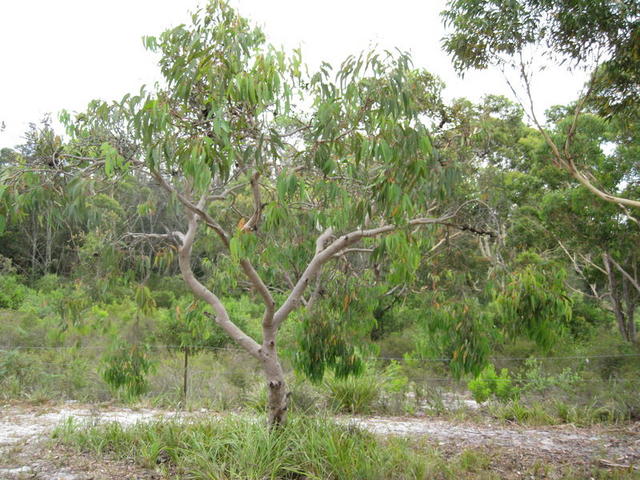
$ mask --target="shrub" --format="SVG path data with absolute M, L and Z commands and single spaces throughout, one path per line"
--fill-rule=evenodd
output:
M 477 403 L 481 403 L 487 400 L 493 395 L 500 401 L 506 401 L 519 397 L 519 390 L 513 384 L 508 371 L 505 367 L 497 374 L 493 365 L 489 365 L 474 379 L 468 382 L 468 387 Z
M 29 359 L 17 350 L 12 350 L 10 351 L 0 352 L 0 381 L 8 377 L 13 376 L 20 380 L 21 380 L 29 369 L 30 365 Z
M 176 302 L 176 298 L 175 294 L 171 291 L 165 290 L 152 290 L 152 296 L 158 308 L 171 308 Z
M 148 384 L 146 376 L 152 368 L 152 364 L 148 356 L 148 348 L 143 345 L 128 345 L 125 343 L 116 343 L 111 352 L 106 355 L 104 359 L 105 368 L 102 372 L 102 378 L 116 391 L 122 390 L 130 400 L 138 397 L 145 393 L 148 389 Z
M 528 358 L 525 362 L 525 370 L 521 377 L 523 385 L 522 389 L 526 391 L 537 392 L 541 392 L 550 388 L 559 388 L 566 391 L 570 389 L 581 380 L 581 376 L 574 370 L 570 368 L 566 368 L 557 374 L 545 374 L 539 361 L 534 358 Z
M 366 365 L 362 374 L 358 375 L 351 375 L 346 378 L 339 378 L 334 375 L 327 376 L 323 384 L 329 395 L 329 401 L 332 408 L 340 412 L 359 414 L 370 413 L 377 405 L 383 394 L 392 395 L 399 395 L 403 398 L 409 384 L 409 380 L 404 374 L 399 363 L 393 362 L 382 370 L 377 370 L 371 365 Z
M 30 289 L 19 281 L 19 277 L 15 275 L 10 274 L 8 275 L 0 275 L 0 308 L 16 310 L 20 307 L 25 298 L 30 291 Z
M 374 402 L 379 398 L 383 387 L 383 381 L 379 376 L 366 371 L 364 374 L 356 376 L 352 375 L 346 378 L 338 378 L 332 375 L 327 377 L 324 382 L 324 386 L 328 392 L 330 404 L 332 408 L 340 412 L 359 414 L 370 413 L 373 407 Z
M 61 287 L 62 279 L 54 274 L 45 274 L 36 281 L 34 285 L 35 289 L 42 293 L 48 294 L 55 290 L 59 289 Z
M 545 407 L 541 403 L 536 403 L 530 406 L 524 405 L 517 400 L 513 400 L 506 403 L 491 407 L 491 412 L 496 418 L 511 422 L 515 422 L 523 424 L 542 425 L 546 425 L 559 423 L 557 419 L 549 413 Z

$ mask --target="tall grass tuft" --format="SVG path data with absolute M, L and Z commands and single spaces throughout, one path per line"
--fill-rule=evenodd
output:
M 407 441 L 399 439 L 379 440 L 373 435 L 356 427 L 340 425 L 326 419 L 294 417 L 282 428 L 270 431 L 262 422 L 238 417 L 228 417 L 223 419 L 194 423 L 181 422 L 146 423 L 128 427 L 112 424 L 81 426 L 69 421 L 56 429 L 54 436 L 58 441 L 98 455 L 109 454 L 118 458 L 131 458 L 143 466 L 152 467 L 159 463 L 177 474 L 192 479 L 226 480 L 303 479 L 377 480 L 422 479 L 445 466 L 436 453 L 417 454 Z

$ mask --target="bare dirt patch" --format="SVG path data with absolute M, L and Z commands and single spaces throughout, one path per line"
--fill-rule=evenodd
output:
M 530 428 L 513 425 L 509 426 L 486 423 L 480 424 L 459 423 L 426 417 L 421 419 L 411 418 L 370 417 L 365 418 L 360 417 L 350 420 L 356 425 L 378 434 L 426 437 L 442 446 L 454 445 L 458 448 L 495 447 L 506 449 L 513 449 L 537 455 L 569 458 L 587 463 L 604 458 L 614 459 L 619 463 L 635 464 L 640 462 L 640 422 L 623 427 L 609 428 L 604 427 L 590 428 L 578 428 L 572 425 L 538 428 Z
M 143 408 L 128 408 L 105 406 L 89 406 L 69 403 L 64 405 L 5 405 L 0 408 L 0 480 L 24 479 L 69 480 L 145 479 L 161 478 L 157 473 L 143 469 L 133 463 L 103 459 L 97 464 L 89 455 L 80 455 L 57 446 L 53 449 L 49 440 L 52 429 L 70 417 L 79 422 L 117 422 L 127 426 L 140 422 L 180 417 L 181 412 Z

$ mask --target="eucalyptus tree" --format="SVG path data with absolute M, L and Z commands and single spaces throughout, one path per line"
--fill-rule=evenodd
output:
M 640 278 L 638 273 L 640 266 L 637 250 L 639 237 L 636 224 L 625 220 L 612 206 L 594 202 L 592 197 L 578 191 L 567 189 L 553 192 L 545 196 L 543 200 L 541 216 L 549 231 L 556 239 L 559 246 L 558 251 L 565 255 L 581 283 L 580 288 L 584 295 L 593 298 L 605 309 L 613 313 L 621 337 L 628 342 L 637 342 L 636 310 L 640 300 Z
M 502 192 L 509 212 L 505 239 L 507 251 L 532 250 L 547 258 L 554 258 L 575 272 L 564 282 L 580 298 L 592 298 L 600 307 L 613 313 L 622 338 L 628 341 L 635 341 L 636 329 L 634 315 L 639 298 L 637 244 L 639 239 L 637 220 L 626 210 L 614 204 L 602 202 L 587 191 L 576 186 L 567 172 L 553 168 L 547 162 L 551 148 L 537 131 L 532 129 L 518 141 L 523 159 L 496 175 L 484 175 L 485 189 L 494 192 Z M 596 173 L 599 182 L 603 187 L 630 196 L 638 194 L 637 162 L 635 156 L 637 126 L 632 122 L 607 121 L 597 114 L 585 112 L 580 116 L 572 147 Z M 558 143 L 565 142 L 566 128 L 574 120 L 571 105 L 555 107 L 549 111 L 549 135 Z
M 160 54 L 159 64 L 165 81 L 153 91 L 143 90 L 116 103 L 93 102 L 88 111 L 67 122 L 79 155 L 96 157 L 107 174 L 121 178 L 130 174 L 142 181 L 153 180 L 184 208 L 184 229 L 131 232 L 130 236 L 174 243 L 182 276 L 196 297 L 210 305 L 215 323 L 236 343 L 261 362 L 267 379 L 269 422 L 276 425 L 286 419 L 288 393 L 277 347 L 277 332 L 290 314 L 311 302 L 324 269 L 348 256 L 368 255 L 373 248 L 390 258 L 393 279 L 409 278 L 420 261 L 420 248 L 429 245 L 437 224 L 452 220 L 458 210 L 443 200 L 456 175 L 436 161 L 425 121 L 424 93 L 430 77 L 413 69 L 405 53 L 370 53 L 348 58 L 337 70 L 324 63 L 315 74 L 308 76 L 297 52 L 290 56 L 266 44 L 264 35 L 222 1 L 216 0 L 192 16 L 192 22 L 145 39 L 146 47 Z M 192 253 L 197 242 L 213 243 L 227 251 L 239 274 L 244 274 L 263 307 L 262 338 L 251 338 L 230 316 L 215 286 L 194 274 Z M 338 352 L 344 375 L 357 368 L 358 360 L 352 352 Z M 286 292 L 274 292 L 275 277 L 291 282 Z
M 558 0 L 450 0 L 442 16 L 453 31 L 444 40 L 445 49 L 453 55 L 455 67 L 461 72 L 471 68 L 482 69 L 492 65 L 504 68 L 515 68 L 521 78 L 524 95 L 522 102 L 550 149 L 550 159 L 553 164 L 569 173 L 573 178 L 601 199 L 625 207 L 640 208 L 640 200 L 635 196 L 622 196 L 613 189 L 608 190 L 599 182 L 596 169 L 584 161 L 574 146 L 574 138 L 579 127 L 579 118 L 588 106 L 596 106 L 604 115 L 636 118 L 640 93 L 638 25 L 640 21 L 640 6 L 636 0 L 611 0 L 566 2 Z M 549 61 L 587 70 L 590 75 L 589 81 L 572 109 L 572 119 L 564 127 L 566 135 L 561 143 L 557 141 L 536 114 L 532 92 L 532 68 L 541 62 Z
M 639 262 L 637 247 L 640 236 L 638 232 L 638 220 L 626 210 L 622 212 L 613 205 L 600 202 L 586 192 L 573 188 L 565 182 L 560 181 L 541 197 L 539 217 L 562 254 L 566 256 L 582 283 L 581 287 L 586 295 L 592 297 L 614 314 L 619 332 L 625 341 L 636 342 L 637 330 L 635 312 L 640 299 Z M 625 123 L 607 122 L 597 115 L 586 114 L 581 117 L 581 127 L 573 143 L 597 170 L 601 184 L 612 189 L 619 185 L 620 191 L 638 194 L 637 160 L 632 152 L 636 149 L 629 141 L 637 127 L 630 129 Z M 555 120 L 560 126 L 569 120 L 561 115 Z M 608 142 L 610 152 L 602 151 L 603 139 Z
M 40 125 L 32 124 L 25 135 L 25 143 L 13 151 L 5 150 L 3 157 L 8 160 L 0 170 L 0 235 L 4 236 L 2 252 L 11 257 L 24 274 L 28 272 L 32 278 L 45 273 L 60 273 L 64 268 L 64 258 L 69 252 L 63 247 L 81 228 L 87 210 L 83 209 L 85 197 L 78 189 L 79 182 L 68 165 L 60 155 L 63 149 L 63 143 L 46 118 Z
M 148 276 L 156 252 L 153 245 L 142 243 L 131 249 L 122 248 L 122 233 L 133 228 L 147 228 L 159 223 L 172 225 L 176 213 L 171 202 L 159 206 L 158 198 L 165 193 L 155 185 L 141 185 L 135 178 L 123 179 L 107 178 L 103 169 L 104 164 L 93 157 L 78 155 L 78 142 L 71 146 L 64 142 L 46 118 L 40 125 L 32 124 L 25 136 L 26 142 L 15 150 L 6 149 L 1 153 L 5 160 L 0 171 L 0 253 L 10 258 L 20 271 L 35 280 L 40 276 L 49 273 L 73 277 L 94 288 L 88 289 L 99 297 L 117 283 L 123 285 L 123 273 L 128 270 L 142 278 Z

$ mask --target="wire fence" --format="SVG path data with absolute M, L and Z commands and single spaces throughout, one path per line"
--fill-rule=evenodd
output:
M 541 362 L 552 362 L 571 361 L 572 366 L 583 369 L 588 366 L 591 360 L 627 359 L 640 358 L 640 353 L 617 353 L 615 354 L 572 355 L 546 356 L 493 356 L 488 359 L 497 364 L 512 361 L 521 362 L 530 361 Z M 110 350 L 108 345 L 55 346 L 37 345 L 0 346 L 0 353 L 49 351 L 75 353 L 84 351 L 103 352 Z M 242 348 L 195 345 L 131 344 L 131 347 L 143 347 L 157 353 L 170 352 L 179 352 L 188 349 L 192 351 L 226 352 L 250 355 Z M 362 358 L 368 361 L 393 361 L 416 366 L 442 363 L 446 366 L 453 359 L 442 357 L 430 357 L 406 358 L 402 356 L 373 356 Z M 563 384 L 592 383 L 600 383 L 608 381 L 618 382 L 637 381 L 639 377 L 623 377 L 614 375 L 608 378 L 599 377 L 595 378 L 576 378 L 571 381 L 561 380 Z M 493 378 L 487 379 L 479 378 L 475 381 L 496 382 L 494 383 L 511 382 L 521 386 L 540 383 L 540 379 L 530 379 L 520 375 L 510 378 Z M 466 379 L 458 379 L 452 376 L 433 376 L 428 374 L 434 372 L 425 371 L 427 376 L 418 378 L 423 383 L 447 383 L 451 385 L 465 383 Z
M 620 353 L 616 354 L 571 355 L 565 356 L 522 356 L 518 357 L 498 356 L 488 357 L 492 361 L 527 361 L 580 360 L 640 357 L 640 353 Z M 249 353 L 245 350 L 240 348 L 228 347 L 220 347 L 201 345 L 191 345 L 131 344 L 131 346 L 142 346 L 154 350 L 177 350 L 181 351 L 185 349 L 195 350 L 218 351 Z M 109 346 L 18 346 L 6 346 L 0 347 L 0 352 L 16 351 L 23 350 L 27 351 L 32 350 L 95 350 L 99 351 L 108 350 Z M 421 357 L 410 358 L 412 362 L 450 363 L 453 359 L 444 357 Z M 374 356 L 362 358 L 365 360 L 371 360 L 406 361 L 408 357 L 400 356 Z

